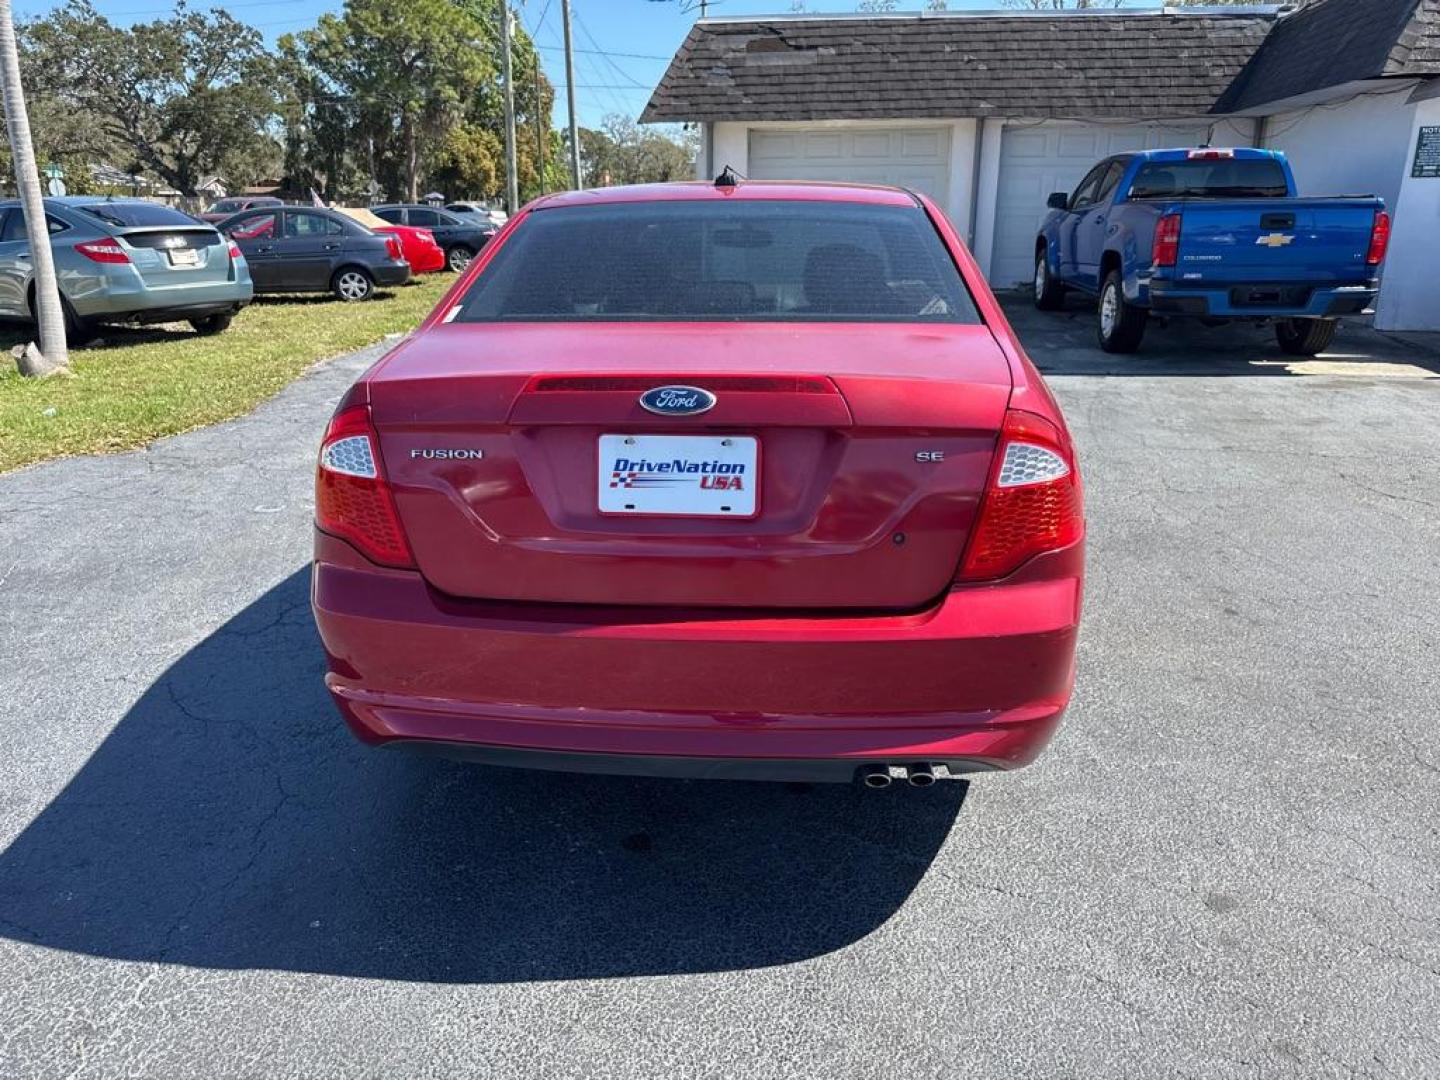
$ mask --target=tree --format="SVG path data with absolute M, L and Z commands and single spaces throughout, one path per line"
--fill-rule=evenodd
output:
M 449 132 L 436 153 L 429 179 L 432 185 L 451 193 L 476 195 L 486 199 L 499 191 L 503 183 L 504 163 L 503 139 L 489 128 L 472 124 L 464 124 Z
M 411 202 L 418 197 L 425 153 L 431 145 L 442 145 L 476 102 L 484 84 L 495 76 L 495 30 L 470 10 L 450 0 L 348 0 L 341 15 L 322 14 L 315 28 L 287 40 L 286 46 L 314 75 L 318 92 L 311 101 L 343 102 L 361 137 L 374 145 Z
M 21 374 L 34 375 L 52 374 L 68 367 L 68 354 L 63 311 L 61 304 L 21 78 L 20 62 L 10 0 L 0 0 L 0 83 L 15 175 L 30 244 L 35 284 L 34 305 L 40 340 L 38 356 L 32 346 L 20 354 Z
M 610 114 L 603 119 L 600 130 L 579 129 L 582 170 L 587 186 L 645 183 L 694 178 L 694 134 L 682 134 L 678 139 L 657 128 L 640 128 L 633 119 L 619 114 Z
M 90 193 L 89 165 L 129 159 L 118 147 L 95 115 L 61 99 L 57 92 L 55 75 L 46 64 L 44 56 L 37 55 L 28 38 L 28 26 L 23 23 L 16 26 L 25 99 L 30 119 L 36 162 L 60 164 L 68 191 L 78 194 Z M 7 177 L 13 174 L 6 144 L 0 151 L 0 168 Z
M 278 160 L 280 147 L 270 127 L 275 114 L 274 65 L 258 33 L 222 11 L 190 12 L 181 4 L 172 17 L 124 28 L 113 25 L 85 0 L 73 0 L 65 7 L 26 26 L 27 47 L 38 70 L 37 81 L 57 108 L 92 122 L 110 144 L 181 192 L 191 196 L 206 174 L 256 171 L 256 163 Z

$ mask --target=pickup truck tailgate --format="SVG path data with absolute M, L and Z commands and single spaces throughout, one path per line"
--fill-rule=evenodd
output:
M 1182 217 L 1178 266 L 1182 281 L 1319 283 L 1363 281 L 1373 276 L 1374 269 L 1365 262 L 1376 215 L 1383 206 L 1379 199 L 1287 199 L 1185 201 L 1178 206 Z

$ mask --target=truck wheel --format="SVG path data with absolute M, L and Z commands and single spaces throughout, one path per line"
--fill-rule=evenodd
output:
M 1332 344 L 1338 325 L 1337 320 L 1294 318 L 1277 321 L 1275 325 L 1276 337 L 1282 351 L 1290 355 L 1314 356 L 1326 350 Z
M 1125 298 L 1121 276 L 1119 270 L 1112 270 L 1105 279 L 1101 289 L 1098 307 L 1099 321 L 1098 338 L 1101 349 L 1110 353 L 1133 353 L 1137 351 L 1143 337 L 1148 317 L 1146 309 L 1129 304 Z
M 1035 306 L 1041 310 L 1057 310 L 1062 307 L 1065 293 L 1065 287 L 1052 276 L 1049 269 L 1046 251 L 1042 248 L 1037 251 L 1034 279 L 1034 290 L 1033 297 Z

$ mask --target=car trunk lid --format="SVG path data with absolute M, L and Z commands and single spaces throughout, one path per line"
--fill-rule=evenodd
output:
M 125 229 L 116 234 L 127 247 L 127 254 L 147 286 L 160 288 L 196 284 L 212 284 L 233 280 L 234 274 L 227 243 L 215 229 L 197 225 L 193 228 L 168 226 Z
M 440 591 L 463 597 L 578 603 L 785 608 L 911 608 L 938 596 L 954 576 L 988 471 L 1010 392 L 1009 364 L 988 329 L 981 325 L 534 323 L 437 325 L 403 345 L 369 377 L 371 408 L 396 502 L 422 574 Z M 756 480 L 735 493 L 730 516 L 671 516 L 603 511 L 600 503 L 616 469 L 601 453 L 605 436 L 635 439 L 642 465 L 679 461 L 666 439 L 695 439 L 701 466 L 717 454 L 746 454 Z M 714 407 L 699 416 L 656 415 L 639 404 L 645 391 L 675 383 L 714 393 Z M 719 514 L 719 496 L 704 507 Z

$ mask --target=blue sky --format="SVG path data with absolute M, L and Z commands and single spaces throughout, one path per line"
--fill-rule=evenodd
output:
M 582 126 L 595 126 L 607 114 L 615 112 L 636 116 L 699 12 L 683 12 L 677 0 L 572 0 L 575 28 L 577 109 Z M 344 0 L 239 0 L 226 4 L 211 4 L 198 0 L 190 5 L 193 11 L 222 6 L 235 17 L 259 29 L 269 39 L 310 26 L 323 11 L 341 9 Z M 557 89 L 556 123 L 564 123 L 564 74 L 560 0 L 525 0 L 516 10 L 538 44 L 546 70 Z M 119 24 L 161 17 L 174 8 L 163 0 L 93 0 L 98 11 Z M 708 9 L 714 17 L 787 12 L 790 0 L 722 0 Z M 852 12 L 859 0 L 806 0 L 807 9 L 816 12 Z M 57 6 L 44 0 L 14 0 L 15 16 L 29 19 Z M 997 0 L 950 0 L 950 10 L 997 8 Z M 900 0 L 901 9 L 920 10 L 924 0 Z

